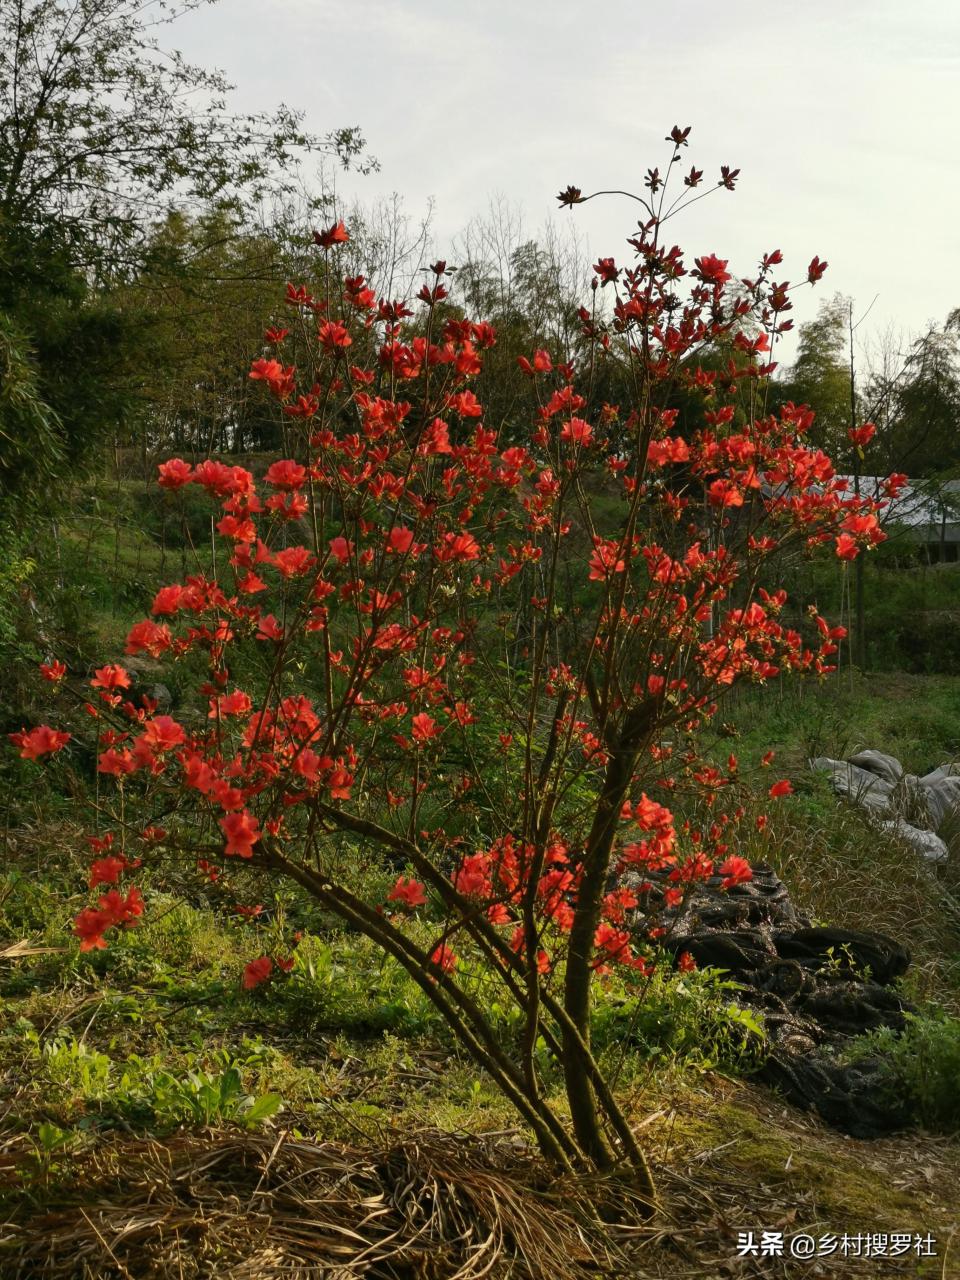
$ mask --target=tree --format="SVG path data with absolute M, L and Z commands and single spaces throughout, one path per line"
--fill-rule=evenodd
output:
M 219 74 L 194 67 L 160 44 L 158 36 L 180 15 L 209 1 L 192 0 L 173 8 L 162 0 L 0 0 L 0 311 L 6 312 L 35 355 L 39 395 L 61 418 L 71 471 L 110 432 L 119 430 L 140 405 L 138 361 L 150 344 L 152 317 L 122 304 L 119 292 L 141 273 L 147 252 L 171 209 L 252 224 L 262 201 L 302 195 L 299 157 L 311 154 L 336 155 L 345 163 L 360 162 L 363 140 L 354 127 L 319 136 L 304 129 L 300 115 L 282 106 L 274 115 L 239 115 L 227 109 L 228 86 Z
M 816 319 L 800 325 L 797 357 L 785 381 L 784 394 L 797 403 L 808 403 L 817 415 L 812 437 L 824 448 L 838 455 L 847 451 L 846 433 L 850 425 L 850 373 L 848 343 L 849 300 L 838 293 L 831 300 L 821 304 Z
M 355 127 L 320 137 L 303 129 L 302 116 L 282 106 L 274 115 L 238 115 L 227 110 L 228 86 L 221 75 L 188 64 L 178 52 L 162 49 L 155 34 L 181 15 L 210 1 L 189 0 L 174 9 L 162 0 L 0 0 L 0 224 L 32 237 L 55 225 L 73 263 L 93 272 L 95 279 L 113 278 L 137 267 L 137 254 L 151 223 L 177 202 L 194 208 L 215 203 L 249 211 L 267 192 L 298 189 L 295 157 L 308 152 L 335 153 L 346 164 L 360 156 L 364 141 Z
M 942 327 L 931 326 L 926 333 L 914 340 L 904 363 L 903 376 L 898 380 L 891 412 L 898 466 L 916 476 L 951 475 L 960 464 L 960 442 L 957 428 L 960 421 L 960 313 L 954 312 Z
M 16 330 L 7 316 L 0 312 L 0 521 L 22 520 L 24 508 L 50 492 L 65 461 L 64 444 L 61 428 L 56 415 L 39 395 L 35 368 L 28 356 L 25 339 Z M 17 496 L 16 509 L 10 501 L 13 495 Z
M 573 360 L 585 346 L 578 311 L 589 296 L 589 276 L 581 243 L 575 235 L 562 236 L 554 225 L 547 225 L 539 240 L 527 238 L 520 213 L 501 200 L 491 205 L 486 216 L 473 219 L 456 242 L 457 267 L 451 283 L 451 297 L 459 306 L 461 315 L 483 315 L 497 328 L 497 346 L 486 355 L 478 391 L 484 403 L 487 421 L 500 430 L 525 423 L 536 404 L 529 380 L 518 366 L 518 358 L 539 348 L 558 364 Z M 520 437 L 526 429 L 519 425 Z
M 136 922 L 145 907 L 137 885 L 117 887 L 142 859 L 196 858 L 201 880 L 219 863 L 288 878 L 411 975 L 475 1061 L 513 1103 L 556 1169 L 616 1172 L 645 1205 L 656 1193 L 644 1154 L 590 1043 L 596 982 L 615 969 L 627 984 L 644 983 L 656 963 L 669 963 L 670 915 L 694 881 L 744 882 L 759 833 L 737 801 L 737 760 L 720 769 L 699 758 L 697 739 L 727 689 L 793 672 L 826 673 L 841 633 L 811 611 L 804 634 L 781 625 L 784 592 L 761 587 L 770 555 L 828 543 L 846 560 L 880 540 L 875 507 L 835 487 L 828 458 L 802 439 L 812 415 L 796 408 L 736 422 L 767 366 L 752 362 L 721 379 L 696 367 L 695 352 L 733 334 L 758 354 L 782 328 L 787 295 L 764 260 L 746 306 L 722 259 L 709 254 L 686 267 L 679 250 L 662 247 L 662 183 L 652 189 L 630 268 L 601 259 L 637 390 L 617 444 L 577 389 L 574 371 L 527 359 L 538 405 L 522 444 L 485 425 L 474 388 L 497 336 L 489 322 L 444 317 L 446 264 L 434 263 L 419 319 L 337 269 L 349 232 L 338 222 L 318 236 L 324 257 L 317 284 L 288 285 L 289 322 L 272 330 L 273 354 L 255 360 L 249 373 L 277 402 L 291 451 L 259 476 L 219 461 L 162 463 L 158 479 L 175 503 L 187 484 L 201 487 L 222 509 L 207 571 L 163 588 L 127 638 L 126 654 L 162 660 L 175 654 L 196 677 L 192 698 L 175 719 L 133 695 L 123 663 L 108 662 L 76 693 L 95 700 L 98 829 L 90 885 L 107 890 L 75 920 L 82 949 L 102 948 L 110 931 Z M 42 760 L 69 749 L 69 731 L 43 725 L 11 735 L 22 757 Z M 668 400 L 678 382 L 703 397 L 701 430 L 680 438 Z M 712 819 L 700 830 L 678 822 L 668 805 L 678 786 L 695 790 Z M 291 953 L 256 957 L 245 969 L 249 988 L 283 976 Z M 549 1073 L 563 1077 L 571 1122 L 550 1101 Z M 623 500 L 615 511 L 595 495 L 612 476 Z M 591 320 L 585 336 L 605 348 L 610 332 Z M 674 129 L 671 167 L 687 139 Z M 585 200 L 569 187 L 563 205 Z
M 279 448 L 281 437 L 275 420 L 264 408 L 247 379 L 250 353 L 262 343 L 265 320 L 276 306 L 276 279 L 297 273 L 280 233 L 241 229 L 232 214 L 220 209 L 192 218 L 172 212 L 153 233 L 143 254 L 143 266 L 135 279 L 117 291 L 117 305 L 132 322 L 141 322 L 148 332 L 138 362 L 136 421 L 145 476 L 148 462 L 156 453 L 173 449 L 194 454 Z

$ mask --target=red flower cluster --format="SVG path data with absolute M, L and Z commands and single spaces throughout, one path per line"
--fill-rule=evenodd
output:
M 112 890 L 98 898 L 98 908 L 86 908 L 76 917 L 74 933 L 80 940 L 80 951 L 106 948 L 104 935 L 109 928 L 133 925 L 142 914 L 144 906 L 142 896 L 137 886 L 131 886 L 126 895 L 122 897 L 118 890 Z
M 43 756 L 61 751 L 72 736 L 67 732 L 53 729 L 46 725 L 41 725 L 29 731 L 25 730 L 8 734 L 9 739 L 19 750 L 19 755 L 25 759 L 38 760 Z

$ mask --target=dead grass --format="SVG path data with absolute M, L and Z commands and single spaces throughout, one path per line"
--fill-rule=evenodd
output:
M 758 1086 L 713 1077 L 698 1091 L 687 1088 L 678 1092 L 654 1134 L 651 1148 L 665 1202 L 677 1223 L 666 1235 L 683 1252 L 684 1262 L 671 1265 L 661 1252 L 652 1275 L 659 1277 L 764 1277 L 768 1280 L 798 1280 L 802 1277 L 882 1277 L 905 1274 L 947 1278 L 960 1276 L 959 1240 L 954 1240 L 960 1213 L 960 1141 L 917 1132 L 874 1141 L 855 1140 L 827 1128 L 814 1116 L 804 1115 Z M 810 1261 L 736 1259 L 737 1232 L 772 1230 L 815 1236 L 906 1231 L 934 1234 L 939 1256 L 919 1266 L 915 1257 L 901 1262 L 852 1258 Z
M 907 985 L 914 998 L 934 1000 L 955 1011 L 960 1009 L 960 968 L 956 961 L 960 942 L 960 894 L 956 893 L 957 866 L 937 867 L 923 860 L 912 849 L 874 827 L 867 817 L 844 800 L 826 795 L 826 783 L 814 780 L 824 793 L 821 803 L 810 815 L 778 815 L 765 851 L 799 907 L 825 923 L 855 930 L 870 930 L 888 934 L 908 947 L 913 957 Z M 799 779 L 798 786 L 811 786 L 809 779 Z
M 8 1202 L 0 1232 L 0 1275 L 70 1280 L 207 1280 L 307 1280 L 482 1280 L 686 1280 L 760 1276 L 774 1280 L 808 1277 L 959 1276 L 960 1262 L 951 1244 L 960 1212 L 960 1142 L 919 1134 L 865 1143 L 840 1136 L 754 1087 L 711 1075 L 696 1086 L 677 1084 L 644 1125 L 647 1146 L 656 1163 L 663 1200 L 654 1223 L 642 1224 L 622 1185 L 554 1181 L 519 1135 L 505 1131 L 480 1137 L 428 1131 L 355 1145 L 308 1140 L 289 1130 L 266 1136 L 216 1132 L 175 1137 L 165 1142 L 117 1138 L 65 1156 L 45 1170 L 16 1139 L 0 1159 L 0 1183 Z M 924 1263 L 847 1259 L 807 1261 L 736 1259 L 736 1232 L 744 1230 L 810 1234 L 907 1231 L 934 1234 L 939 1256 Z
M 621 1222 L 602 1223 L 596 1212 L 596 1202 L 610 1200 L 607 1188 L 553 1182 L 527 1145 L 509 1133 L 482 1138 L 425 1131 L 381 1148 L 309 1141 L 285 1131 L 273 1136 L 206 1134 L 159 1141 L 117 1142 L 61 1161 L 56 1186 L 45 1188 L 41 1171 L 32 1196 L 21 1193 L 0 1235 L 0 1263 L 3 1275 L 36 1275 L 65 1280 L 151 1280 L 155 1277 L 229 1277 L 233 1280 L 270 1280 L 294 1276 L 347 1280 L 364 1275 L 394 1280 L 479 1280 L 483 1277 L 577 1277 L 634 1275 L 637 1242 L 645 1234 L 623 1188 L 618 1186 Z M 30 1168 L 30 1158 L 22 1151 L 8 1155 L 4 1172 L 8 1187 Z

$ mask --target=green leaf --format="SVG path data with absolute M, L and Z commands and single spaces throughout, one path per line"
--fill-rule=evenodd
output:
M 246 1125 L 252 1125 L 262 1123 L 275 1115 L 282 1109 L 283 1101 L 281 1095 L 274 1093 L 267 1093 L 256 1098 L 244 1114 L 243 1120 Z

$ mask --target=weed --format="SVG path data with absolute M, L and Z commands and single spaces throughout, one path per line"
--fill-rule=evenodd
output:
M 636 993 L 605 1000 L 597 1010 L 594 1034 L 598 1044 L 609 1050 L 628 1047 L 643 1060 L 665 1057 L 702 1071 L 717 1068 L 742 1072 L 751 1070 L 762 1059 L 765 1040 L 763 1025 L 750 1011 L 740 1007 L 732 997 L 741 985 L 724 977 L 724 971 L 710 968 L 688 973 L 660 970 Z
M 900 1036 L 889 1028 L 883 1028 L 859 1040 L 850 1052 L 852 1057 L 879 1056 L 883 1064 L 883 1084 L 892 1099 L 909 1099 L 922 1123 L 929 1129 L 949 1133 L 960 1133 L 960 1018 L 950 1016 L 939 1009 L 907 1016 L 906 1026 Z

